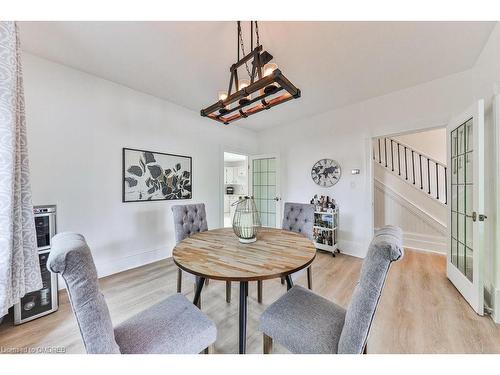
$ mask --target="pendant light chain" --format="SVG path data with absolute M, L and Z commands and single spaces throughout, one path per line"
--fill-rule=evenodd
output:
M 257 46 L 261 45 L 260 44 L 259 34 L 258 23 L 259 22 L 255 21 L 256 35 Z
M 243 57 L 246 56 L 244 45 L 241 28 L 242 27 L 238 26 L 238 30 L 240 45 Z M 254 20 L 255 24 L 256 40 L 258 47 L 260 44 L 260 39 L 258 26 L 258 22 Z M 250 79 L 253 79 L 252 74 L 248 66 L 247 62 L 245 62 L 245 67 L 247 72 Z

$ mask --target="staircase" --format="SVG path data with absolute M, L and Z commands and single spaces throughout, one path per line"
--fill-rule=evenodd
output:
M 446 165 L 423 153 L 393 138 L 384 137 L 373 140 L 373 153 L 375 188 L 375 196 L 374 219 L 376 227 L 391 224 L 400 226 L 404 233 L 404 245 L 407 247 L 444 253 L 446 249 L 447 221 L 447 169 Z
M 373 160 L 380 165 L 400 177 L 413 186 L 431 197 L 447 206 L 447 167 L 442 163 L 425 154 L 415 150 L 409 146 L 392 138 L 383 137 L 373 140 Z

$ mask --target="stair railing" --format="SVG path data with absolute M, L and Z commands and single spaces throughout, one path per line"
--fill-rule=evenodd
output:
M 373 144 L 373 160 L 411 184 L 418 189 L 426 193 L 443 204 L 447 204 L 447 166 L 427 155 L 414 149 L 410 146 L 399 141 L 393 138 L 383 137 L 374 139 Z

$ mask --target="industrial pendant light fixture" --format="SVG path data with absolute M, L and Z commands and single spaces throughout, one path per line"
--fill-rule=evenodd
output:
M 251 52 L 245 55 L 245 53 L 240 21 L 237 21 L 237 62 L 230 67 L 230 78 L 228 92 L 218 92 L 218 101 L 210 106 L 201 110 L 201 116 L 207 117 L 227 125 L 232 122 L 271 108 L 287 101 L 301 96 L 301 91 L 286 78 L 278 68 L 277 64 L 269 62 L 274 58 L 271 54 L 264 50 L 259 41 L 258 21 L 251 21 Z M 239 79 L 237 70 L 244 65 L 250 79 Z M 254 29 L 256 37 L 256 46 L 254 49 Z M 240 60 L 240 48 L 243 56 Z M 247 64 L 251 62 L 251 70 Z

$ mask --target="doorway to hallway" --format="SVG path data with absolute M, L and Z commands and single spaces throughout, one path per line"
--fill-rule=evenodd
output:
M 447 141 L 446 128 L 439 128 L 430 130 L 415 132 L 399 135 L 391 135 L 373 138 L 373 145 L 374 228 L 379 228 L 385 225 L 397 225 L 403 229 L 405 246 L 410 248 L 444 254 L 447 252 L 448 198 L 447 193 Z
M 223 188 L 224 203 L 223 218 L 223 227 L 232 227 L 232 218 L 234 214 L 236 206 L 236 202 L 241 198 L 249 194 L 249 176 L 248 172 L 249 168 L 247 155 L 229 152 L 224 152 L 224 165 Z

